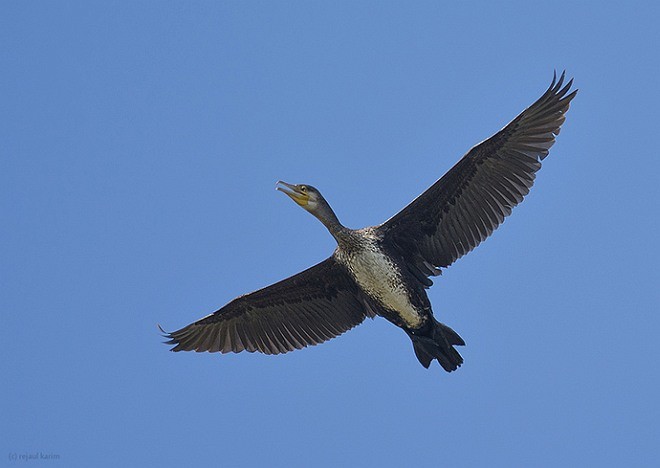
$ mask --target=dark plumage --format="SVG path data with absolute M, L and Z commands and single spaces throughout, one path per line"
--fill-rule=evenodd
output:
M 337 241 L 338 247 L 328 259 L 298 274 L 255 292 L 238 297 L 217 311 L 177 331 L 166 334 L 173 351 L 222 352 L 257 351 L 268 354 L 278 354 L 317 344 L 337 336 L 359 324 L 367 317 L 382 316 L 405 331 L 412 340 L 415 353 L 421 364 L 427 368 L 434 359 L 448 372 L 456 369 L 464 361 L 454 347 L 465 343 L 455 331 L 435 320 L 425 289 L 432 285 L 431 277 L 477 246 L 498 227 L 530 190 L 537 172 L 558 134 L 576 90 L 569 93 L 572 80 L 562 87 L 564 79 L 563 73 L 538 100 L 492 137 L 474 147 L 446 174 L 406 207 L 382 225 L 356 230 L 342 226 L 327 202 L 315 187 L 278 182 L 278 188 L 321 221 Z

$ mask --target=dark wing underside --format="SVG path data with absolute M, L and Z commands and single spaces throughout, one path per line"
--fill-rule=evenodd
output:
M 337 336 L 361 323 L 368 314 L 359 299 L 357 287 L 342 267 L 331 257 L 324 261 L 298 274 L 260 290 L 238 297 L 216 312 L 175 332 L 165 334 L 170 340 L 165 343 L 175 345 L 171 351 L 222 352 L 258 351 L 267 354 L 279 354 L 317 344 Z
M 555 76 L 548 90 L 533 104 L 495 135 L 474 147 L 446 174 L 405 208 L 378 228 L 384 237 L 398 247 L 408 262 L 428 276 L 439 274 L 437 267 L 446 267 L 473 249 L 494 231 L 511 212 L 512 208 L 521 202 L 532 186 L 535 176 L 560 130 L 570 103 L 578 90 L 568 94 L 572 81 L 562 88 L 564 77 L 563 73 L 557 83 Z

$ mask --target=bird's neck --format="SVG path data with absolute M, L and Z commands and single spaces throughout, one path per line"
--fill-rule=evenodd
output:
M 353 230 L 347 228 L 341 224 L 336 215 L 332 210 L 328 210 L 323 213 L 317 214 L 317 218 L 321 221 L 335 239 L 340 247 L 345 244 L 351 242 Z

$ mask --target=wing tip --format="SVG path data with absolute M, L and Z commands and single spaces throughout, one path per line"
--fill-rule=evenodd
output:
M 163 344 L 168 345 L 175 345 L 168 351 L 176 352 L 184 350 L 182 346 L 181 341 L 176 337 L 177 332 L 166 332 L 160 324 L 156 324 L 160 332 L 162 337 L 167 339 L 166 341 L 162 341 Z
M 564 85 L 564 81 L 566 77 L 566 70 L 564 69 L 561 74 L 557 81 L 557 73 L 556 68 L 553 73 L 553 78 L 551 83 L 546 93 L 546 94 L 560 98 L 560 101 L 563 102 L 569 101 L 573 99 L 577 93 L 578 89 L 574 89 L 570 94 L 566 95 L 573 85 L 574 81 L 574 77 L 571 77 L 569 81 Z

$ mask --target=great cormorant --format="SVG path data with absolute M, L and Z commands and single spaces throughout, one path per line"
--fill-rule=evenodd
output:
M 401 211 L 381 225 L 355 230 L 344 227 L 319 191 L 310 185 L 293 185 L 279 181 L 276 187 L 321 221 L 339 244 L 332 256 L 311 268 L 265 288 L 236 298 L 217 311 L 177 331 L 166 334 L 175 351 L 241 352 L 284 353 L 329 340 L 360 324 L 367 317 L 381 316 L 404 330 L 412 340 L 415 354 L 426 369 L 435 358 L 448 373 L 458 368 L 464 360 L 453 346 L 466 344 L 455 331 L 435 319 L 425 289 L 432 285 L 430 278 L 476 247 L 498 227 L 530 190 L 537 172 L 560 130 L 570 103 L 578 91 L 569 92 L 572 80 L 563 87 L 563 73 L 557 82 L 556 74 L 549 88 L 539 99 L 496 134 L 469 150 L 452 169 Z

